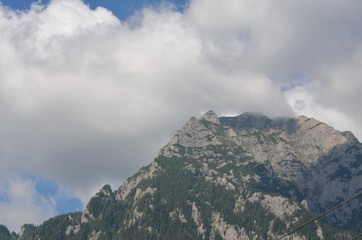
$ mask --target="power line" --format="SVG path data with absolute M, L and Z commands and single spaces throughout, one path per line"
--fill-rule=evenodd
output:
M 351 240 L 354 240 L 362 236 L 362 233 L 352 238 Z
M 355 199 L 361 196 L 362 196 L 362 192 L 358 194 L 345 201 L 341 203 L 335 207 L 331 209 L 320 215 L 319 216 L 312 219 L 306 223 L 285 234 L 277 239 L 278 240 L 279 240 L 301 229 L 313 222 L 319 219 L 329 213 L 337 209 Z M 357 236 L 352 239 L 357 239 L 361 234 Z

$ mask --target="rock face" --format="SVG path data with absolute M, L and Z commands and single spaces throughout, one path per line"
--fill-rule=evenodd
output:
M 229 240 L 246 239 L 276 239 L 296 227 L 358 193 L 362 190 L 362 144 L 349 132 L 340 132 L 314 119 L 305 117 L 272 119 L 259 114 L 245 113 L 235 117 L 218 117 L 210 111 L 198 119 L 192 117 L 159 153 L 152 163 L 127 180 L 119 189 L 113 192 L 107 184 L 89 202 L 84 212 L 60 216 L 49 220 L 40 226 L 24 232 L 31 239 L 48 239 L 45 235 L 54 239 L 225 239 Z M 350 239 L 354 231 L 362 228 L 362 198 L 356 200 L 326 216 L 322 222 L 316 222 L 292 235 L 289 239 Z M 49 235 L 50 231 L 57 235 Z

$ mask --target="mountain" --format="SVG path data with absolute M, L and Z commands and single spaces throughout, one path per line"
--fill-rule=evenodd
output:
M 198 118 L 192 117 L 160 151 L 152 163 L 140 170 L 114 192 L 109 185 L 105 185 L 89 202 L 84 212 L 79 212 L 63 215 L 47 220 L 41 226 L 24 225 L 17 239 L 198 239 L 225 239 L 229 240 L 244 239 L 275 239 L 358 193 L 362 190 L 362 144 L 349 132 L 340 132 L 325 124 L 314 119 L 303 116 L 292 118 L 273 118 L 253 113 L 245 113 L 235 117 L 218 117 L 211 111 Z M 355 200 L 331 213 L 321 220 L 313 223 L 284 239 L 351 239 L 362 227 L 362 199 Z

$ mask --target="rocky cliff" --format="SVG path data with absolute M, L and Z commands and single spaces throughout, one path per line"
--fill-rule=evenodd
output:
M 244 239 L 276 239 L 287 232 L 354 195 L 362 191 L 362 144 L 349 132 L 340 132 L 325 124 L 314 119 L 305 117 L 272 119 L 259 114 L 245 113 L 235 117 L 218 117 L 211 110 L 199 119 L 192 117 L 160 151 L 154 161 L 148 166 L 143 168 L 114 192 L 107 184 L 91 199 L 84 212 L 64 215 L 49 220 L 42 225 L 24 230 L 18 239 L 26 235 L 28 239 L 225 239 L 229 240 Z M 346 206 L 341 208 L 289 237 L 289 239 L 350 239 L 351 235 L 362 227 L 362 199 L 357 199 Z

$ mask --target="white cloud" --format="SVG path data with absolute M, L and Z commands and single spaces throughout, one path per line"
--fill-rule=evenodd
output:
M 240 112 L 244 110 L 265 111 L 269 113 L 283 114 L 288 113 L 287 105 L 277 87 L 264 75 L 242 70 L 226 73 L 222 64 L 217 68 L 210 64 L 209 53 L 198 33 L 198 29 L 190 23 L 186 16 L 165 7 L 158 9 L 144 9 L 133 26 L 126 22 L 122 23 L 102 7 L 93 11 L 79 1 L 58 0 L 51 2 L 47 8 L 34 5 L 29 12 L 16 14 L 2 7 L 2 33 L 7 53 L 2 58 L 5 66 L 0 72 L 4 115 L 2 123 L 4 133 L 1 139 L 8 160 L 19 159 L 16 163 L 27 170 L 41 174 L 78 186 L 97 183 L 103 175 L 123 178 L 151 160 L 164 140 L 179 128 L 190 116 L 209 109 L 224 111 L 232 110 Z M 220 60 L 224 58 L 222 50 Z
M 362 2 L 351 0 L 342 2 L 321 0 L 317 1 L 308 0 L 296 2 L 284 0 L 276 2 L 261 0 L 226 1 L 218 0 L 196 0 L 190 2 L 190 8 L 186 13 L 188 19 L 199 32 L 202 39 L 207 39 L 208 45 L 213 45 L 210 52 L 215 56 L 207 59 L 216 59 L 215 68 L 229 66 L 228 70 L 239 69 L 260 73 L 268 76 L 283 89 L 287 89 L 296 85 L 302 87 L 289 92 L 286 99 L 297 114 L 304 114 L 316 117 L 331 124 L 335 127 L 342 130 L 352 130 L 361 140 L 362 134 L 359 126 L 362 121 L 360 94 L 362 89 L 361 73 L 362 53 L 362 31 L 358 25 L 362 20 L 361 10 Z M 306 106 L 302 109 L 295 109 L 291 99 L 301 93 L 301 88 L 307 100 L 300 98 L 299 103 L 303 102 Z
M 46 218 L 50 218 L 56 214 L 55 203 L 51 198 L 46 198 L 38 194 L 35 188 L 35 182 L 30 179 L 25 179 L 18 175 L 14 175 L 8 179 L 0 178 L 0 222 L 8 227 L 12 231 L 19 231 L 23 223 L 30 223 L 39 224 L 43 222 Z
M 338 108 L 331 108 L 316 100 L 309 90 L 303 87 L 296 87 L 291 90 L 285 93 L 286 99 L 297 115 L 306 115 L 314 118 L 336 128 L 341 131 L 349 131 L 354 130 L 353 132 L 357 138 L 361 139 L 362 134 L 362 130 L 359 125 L 354 118 L 352 118 L 347 115 L 342 111 L 338 110 Z
M 0 148 L 3 170 L 15 168 L 51 179 L 85 202 L 99 183 L 120 181 L 131 175 L 140 167 L 149 163 L 163 144 L 193 115 L 212 109 L 218 113 L 240 113 L 244 111 L 257 111 L 272 115 L 291 115 L 295 112 L 319 118 L 335 126 L 352 130 L 361 136 L 358 126 L 362 119 L 359 96 L 362 85 L 358 77 L 360 73 L 362 34 L 358 24 L 362 19 L 360 2 L 352 0 L 341 1 L 311 0 L 296 2 L 281 0 L 276 3 L 264 0 L 192 0 L 184 13 L 175 12 L 166 5 L 141 10 L 127 21 L 121 22 L 104 8 L 91 9 L 79 0 L 53 0 L 47 7 L 35 4 L 28 12 L 17 13 L 0 5 L 0 133 Z M 302 85 L 284 93 L 279 89 Z M 299 73 L 309 79 L 300 78 L 290 79 Z

